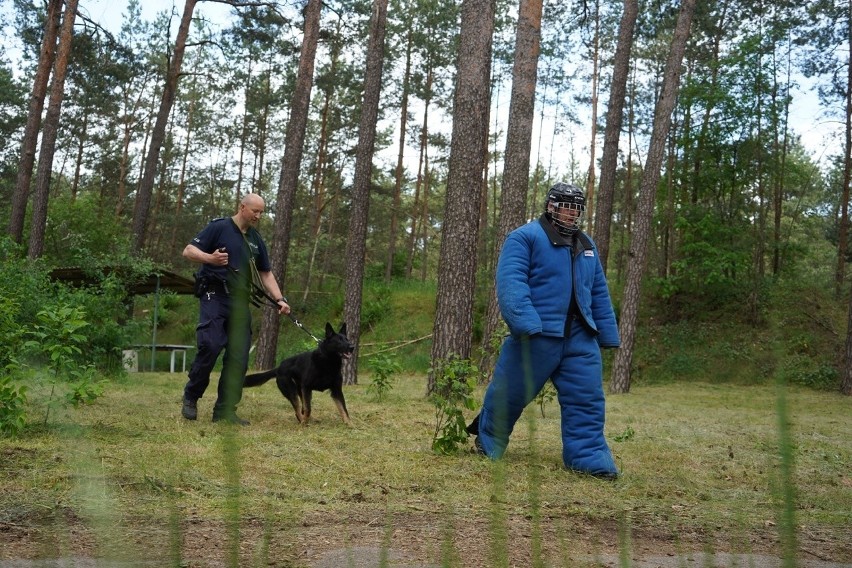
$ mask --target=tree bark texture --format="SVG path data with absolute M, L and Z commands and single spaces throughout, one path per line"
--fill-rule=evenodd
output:
M 678 93 L 682 62 L 689 35 L 696 0 L 683 0 L 680 10 L 663 79 L 661 93 L 656 105 L 651 140 L 641 183 L 638 207 L 633 234 L 628 253 L 630 257 L 622 301 L 619 326 L 621 345 L 615 356 L 610 391 L 614 393 L 627 393 L 630 387 L 630 372 L 635 341 L 642 277 L 645 267 L 657 186 L 664 155 L 666 142 Z
M 525 205 L 529 184 L 531 145 L 541 34 L 542 0 L 521 0 L 516 35 L 515 56 L 513 68 L 512 85 L 500 203 L 500 212 L 495 239 L 495 250 L 494 259 L 498 257 L 500 248 L 507 235 L 526 221 Z M 492 337 L 499 328 L 501 316 L 494 286 L 489 286 L 489 299 L 483 333 L 483 358 L 479 366 L 483 371 L 492 369 L 495 351 L 492 344 Z
M 304 30 L 295 90 L 291 104 L 291 112 L 285 135 L 285 147 L 275 209 L 275 221 L 271 246 L 270 259 L 275 274 L 283 292 L 286 288 L 286 272 L 292 222 L 292 214 L 304 146 L 305 133 L 310 102 L 322 4 L 321 0 L 309 0 L 305 10 Z M 280 315 L 272 310 L 264 310 L 261 319 L 255 366 L 264 369 L 275 367 Z
M 439 265 L 436 301 L 436 310 L 431 357 L 433 368 L 439 368 L 443 362 L 454 356 L 466 359 L 471 355 L 473 311 L 475 284 L 477 237 L 484 157 L 487 147 L 483 130 L 488 128 L 490 89 L 490 70 L 495 8 L 493 0 L 463 0 L 461 7 L 461 31 L 453 109 L 453 124 Z M 436 377 L 430 373 L 428 391 L 433 392 Z
M 50 0 L 47 10 L 44 33 L 30 99 L 27 120 L 21 144 L 21 153 L 19 161 L 16 184 L 11 203 L 11 212 L 8 232 L 15 242 L 21 243 L 32 176 L 41 119 L 50 76 L 56 54 L 56 45 L 62 9 L 63 0 Z
M 367 56 L 363 101 L 361 112 L 353 185 L 351 213 L 345 256 L 346 260 L 344 275 L 344 320 L 347 325 L 347 335 L 356 347 L 352 357 L 344 361 L 343 372 L 344 384 L 357 384 L 357 358 L 359 351 L 360 321 L 369 202 L 373 159 L 382 76 L 388 0 L 374 0 L 373 5 Z
M 598 248 L 599 257 L 604 271 L 606 273 L 609 249 L 611 220 L 614 200 L 619 142 L 623 119 L 627 84 L 634 33 L 638 12 L 638 0 L 624 0 L 624 7 L 619 26 L 619 31 L 614 60 L 613 75 L 610 88 L 610 96 L 607 110 L 596 213 L 592 235 Z
M 160 104 L 152 132 L 142 175 L 135 202 L 132 227 L 133 249 L 137 253 L 141 254 L 145 246 L 146 228 L 159 158 L 160 151 L 164 141 L 170 113 L 176 97 L 177 86 L 193 13 L 198 0 L 186 0 L 184 9 L 167 73 Z
M 64 94 L 64 86 L 73 35 L 73 28 L 77 10 L 78 0 L 67 0 L 53 70 L 48 106 L 42 128 L 42 137 L 36 176 L 28 254 L 29 259 L 39 258 L 43 253 L 50 185 L 62 101 Z

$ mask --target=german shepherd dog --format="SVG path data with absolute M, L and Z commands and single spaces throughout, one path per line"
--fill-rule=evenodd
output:
M 326 322 L 325 337 L 314 350 L 301 353 L 285 359 L 274 369 L 245 376 L 244 387 L 255 387 L 263 384 L 272 378 L 276 377 L 277 386 L 285 398 L 289 400 L 295 411 L 297 420 L 304 425 L 310 421 L 312 392 L 330 390 L 330 394 L 344 423 L 350 424 L 350 417 L 346 406 L 342 388 L 343 379 L 341 374 L 342 360 L 350 358 L 354 350 L 354 346 L 346 335 L 346 326 L 344 322 L 337 333 L 330 324 Z

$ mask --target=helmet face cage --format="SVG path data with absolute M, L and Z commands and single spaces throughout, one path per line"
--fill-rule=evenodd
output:
M 572 234 L 578 231 L 580 222 L 585 209 L 585 198 L 581 189 L 576 186 L 564 183 L 558 183 L 552 187 L 547 196 L 546 216 L 557 228 L 561 234 Z

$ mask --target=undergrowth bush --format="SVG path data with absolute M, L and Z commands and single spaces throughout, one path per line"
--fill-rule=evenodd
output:
M 367 387 L 367 392 L 372 395 L 377 402 L 381 402 L 393 386 L 393 377 L 403 370 L 396 360 L 386 353 L 377 353 L 370 357 L 368 362 L 373 374 L 372 381 Z
M 4 435 L 13 436 L 17 435 L 24 429 L 26 418 L 26 405 L 27 401 L 26 394 L 27 389 L 25 385 L 17 384 L 10 374 L 0 374 L 0 434 Z
M 25 351 L 36 364 L 41 363 L 48 369 L 47 380 L 51 387 L 50 397 L 45 417 L 46 424 L 52 406 L 75 406 L 93 401 L 103 394 L 103 385 L 91 360 L 92 353 L 83 350 L 89 340 L 83 330 L 89 326 L 84 309 L 65 305 L 59 305 L 44 309 L 37 314 L 38 322 L 25 332 L 27 339 L 23 345 Z M 62 397 L 56 400 L 53 395 L 58 386 L 62 391 Z
M 429 371 L 433 373 L 435 386 L 430 396 L 430 400 L 435 408 L 435 426 L 432 442 L 432 448 L 436 453 L 449 455 L 457 453 L 460 445 L 466 442 L 468 435 L 463 410 L 476 410 L 476 401 L 473 397 L 479 373 L 478 367 L 469 359 L 450 357 L 449 359 L 441 361 Z
M 26 420 L 27 392 L 33 393 L 32 383 L 46 381 L 50 388 L 48 407 L 75 406 L 93 401 L 104 393 L 103 375 L 123 373 L 121 349 L 130 343 L 135 323 L 129 320 L 128 287 L 154 271 L 150 262 L 113 253 L 112 257 L 96 255 L 81 248 L 75 250 L 75 258 L 92 283 L 86 286 L 73 286 L 52 280 L 49 263 L 44 259 L 27 259 L 23 248 L 8 237 L 0 238 L 0 368 L 5 376 L 0 392 L 0 427 L 5 433 L 19 432 Z

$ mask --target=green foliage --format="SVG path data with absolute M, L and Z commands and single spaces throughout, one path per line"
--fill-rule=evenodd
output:
M 435 409 L 435 426 L 432 442 L 432 450 L 439 454 L 450 455 L 457 453 L 460 445 L 466 442 L 468 437 L 463 410 L 475 410 L 477 401 L 473 398 L 479 372 L 478 367 L 470 360 L 451 356 L 448 360 L 441 361 L 429 371 L 434 377 L 435 386 L 430 396 L 430 400 Z
M 371 384 L 367 386 L 367 392 L 373 396 L 376 401 L 382 401 L 387 393 L 393 388 L 393 376 L 401 372 L 402 368 L 397 361 L 390 356 L 384 353 L 377 353 L 368 360 L 369 367 L 373 372 L 373 376 Z
M 89 267 L 107 264 L 117 264 L 120 259 L 131 259 L 131 249 L 129 237 L 124 221 L 114 216 L 111 211 L 105 211 L 97 194 L 84 194 L 72 200 L 67 194 L 51 198 L 50 207 L 50 221 L 46 227 L 44 255 L 59 266 L 74 266 Z
M 793 384 L 824 391 L 836 390 L 840 382 L 840 375 L 838 369 L 833 365 L 828 363 L 816 361 L 809 357 L 797 356 L 788 360 L 788 365 L 781 374 L 781 378 Z
M 50 399 L 45 417 L 47 423 L 51 406 L 58 404 L 65 406 L 76 406 L 94 401 L 103 394 L 103 386 L 98 381 L 96 370 L 90 359 L 91 353 L 83 351 L 89 339 L 82 331 L 90 325 L 86 320 L 84 310 L 78 306 L 58 305 L 41 310 L 37 315 L 38 323 L 25 333 L 28 339 L 24 343 L 25 352 L 37 360 L 41 360 L 49 370 L 48 379 L 52 386 Z M 53 394 L 57 385 L 64 385 L 67 389 L 61 402 L 54 401 Z
M 547 382 L 535 397 L 535 402 L 539 407 L 542 418 L 545 418 L 545 406 L 556 398 L 557 393 L 551 382 Z
M 13 152 L 17 148 L 14 133 L 26 123 L 26 91 L 23 81 L 16 80 L 14 73 L 6 61 L 0 63 L 0 163 L 10 159 Z
M 390 315 L 392 311 L 390 288 L 383 285 L 377 285 L 369 289 L 365 295 L 361 311 L 361 326 L 369 329 Z
M 21 324 L 19 320 L 20 312 L 20 307 L 18 302 L 12 298 L 0 295 L 0 371 L 9 372 L 19 366 L 17 359 L 22 341 L 23 334 Z
M 0 434 L 7 435 L 17 435 L 25 426 L 26 386 L 15 384 L 15 377 L 19 375 L 21 366 L 18 358 L 23 340 L 23 330 L 18 320 L 19 312 L 19 304 L 11 298 L 0 295 Z
M 22 431 L 25 425 L 26 415 L 26 386 L 15 384 L 13 378 L 8 374 L 0 374 L 0 434 L 10 436 L 16 436 Z
M 673 263 L 674 274 L 664 283 L 658 281 L 661 297 L 667 298 L 680 291 L 690 294 L 699 294 L 714 301 L 734 301 L 742 294 L 742 276 L 748 274 L 752 255 L 751 243 L 741 234 L 735 234 L 729 220 L 722 218 L 716 211 L 696 209 L 692 211 L 685 211 L 676 224 L 676 228 L 681 234 L 680 255 Z
M 37 314 L 38 323 L 26 334 L 30 339 L 24 342 L 24 347 L 29 353 L 46 356 L 48 365 L 55 375 L 59 375 L 78 367 L 78 363 L 83 354 L 81 347 L 86 340 L 86 335 L 80 332 L 83 328 L 89 325 L 81 308 L 64 305 L 60 305 L 42 310 Z
M 635 431 L 632 426 L 628 425 L 626 429 L 622 433 L 617 435 L 613 437 L 613 440 L 617 442 L 624 442 L 633 439 L 635 435 Z
M 137 327 L 145 323 L 129 320 L 127 288 L 156 270 L 150 262 L 125 256 L 116 250 L 112 256 L 83 255 L 76 258 L 92 285 L 74 287 L 51 280 L 49 267 L 44 260 L 33 261 L 25 259 L 23 249 L 8 237 L 0 238 L 0 298 L 15 298 L 13 330 L 35 325 L 38 321 L 37 314 L 47 306 L 79 307 L 85 314 L 88 322 L 86 351 L 105 372 L 121 373 L 121 349 L 129 344 Z M 0 325 L 0 339 L 8 345 L 14 341 L 9 327 Z M 0 307 L 10 308 L 3 303 Z

